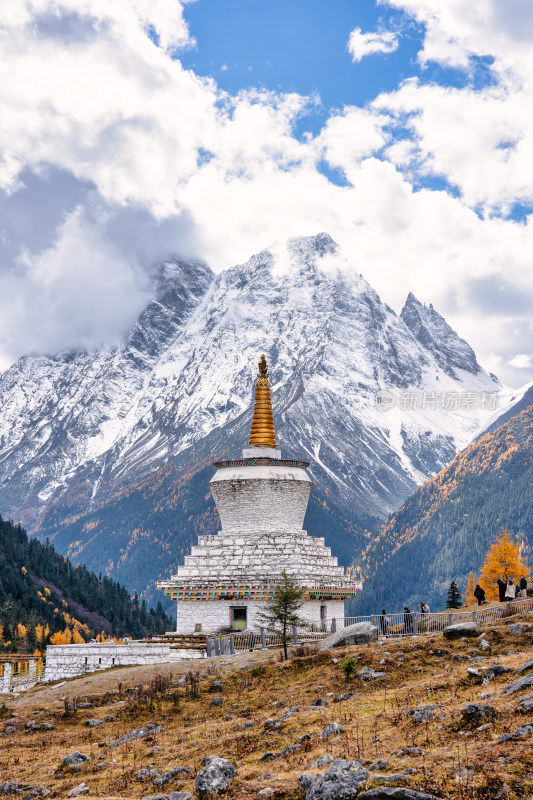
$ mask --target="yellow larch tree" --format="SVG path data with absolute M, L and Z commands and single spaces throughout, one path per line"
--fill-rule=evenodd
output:
M 475 588 L 478 583 L 478 579 L 476 575 L 473 571 L 470 571 L 467 577 L 467 581 L 464 587 L 463 596 L 465 600 L 465 606 L 470 606 L 478 603 L 474 593 Z
M 26 627 L 21 623 L 16 626 L 15 633 L 15 637 L 17 644 L 21 645 L 25 642 L 27 631 Z
M 486 554 L 480 577 L 480 584 L 485 589 L 487 600 L 498 600 L 498 589 L 497 582 L 499 577 L 506 582 L 511 578 L 516 584 L 522 576 L 528 577 L 529 569 L 522 559 L 520 553 L 520 543 L 513 540 L 509 531 L 504 529 L 491 546 Z

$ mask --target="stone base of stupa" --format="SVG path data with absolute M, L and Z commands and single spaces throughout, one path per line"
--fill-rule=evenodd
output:
M 231 601 L 177 601 L 177 626 L 176 630 L 178 634 L 187 634 L 193 631 L 212 634 L 227 630 L 239 631 L 234 625 L 235 609 L 245 609 L 246 619 L 246 629 L 258 631 L 260 627 L 267 627 L 260 615 L 265 609 L 265 604 L 257 601 Z M 334 618 L 342 620 L 344 616 L 344 600 L 329 600 L 324 602 L 316 600 L 310 600 L 304 602 L 298 613 L 299 618 L 312 625 L 314 629 L 321 630 L 322 622 Z

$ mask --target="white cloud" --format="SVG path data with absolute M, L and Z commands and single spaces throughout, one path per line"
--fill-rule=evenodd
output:
M 390 53 L 394 51 L 398 48 L 397 34 L 387 31 L 378 33 L 374 32 L 363 33 L 361 28 L 356 28 L 350 34 L 347 46 L 354 62 L 359 62 L 366 56 L 381 53 Z
M 530 369 L 533 365 L 533 354 L 518 354 L 509 359 L 509 364 L 513 367 L 519 369 Z
M 202 256 L 217 270 L 242 261 L 274 240 L 326 230 L 338 241 L 356 272 L 362 272 L 388 302 L 399 309 L 409 289 L 442 312 L 475 347 L 480 359 L 499 366 L 501 376 L 519 384 L 529 366 L 518 367 L 515 357 L 533 348 L 531 253 L 533 249 L 533 220 L 518 223 L 498 215 L 516 201 L 528 201 L 533 187 L 530 95 L 533 84 L 532 34 L 518 24 L 519 14 L 530 20 L 529 6 L 513 5 L 515 20 L 502 21 L 496 2 L 476 0 L 468 6 L 448 0 L 439 3 L 405 0 L 395 2 L 427 26 L 423 56 L 469 68 L 472 54 L 493 54 L 495 80 L 480 91 L 410 81 L 364 108 L 349 106 L 330 114 L 317 136 L 296 137 L 294 123 L 319 103 L 319 99 L 254 90 L 231 96 L 180 65 L 175 49 L 192 44 L 177 0 L 5 0 L 0 31 L 2 59 L 0 149 L 0 296 L 11 298 L 0 319 L 0 362 L 6 363 L 29 349 L 56 350 L 116 339 L 144 304 L 152 266 L 171 253 Z M 424 179 L 441 174 L 457 190 L 414 189 Z M 327 169 L 342 173 L 344 186 L 328 180 Z M 389 33 L 388 48 L 397 47 L 395 35 Z

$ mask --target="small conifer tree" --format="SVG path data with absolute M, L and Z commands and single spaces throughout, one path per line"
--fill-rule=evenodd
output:
M 452 609 L 456 609 L 462 606 L 461 595 L 459 590 L 455 581 L 452 581 L 448 590 L 446 608 Z
M 261 620 L 268 625 L 281 627 L 282 638 L 285 661 L 288 657 L 287 646 L 293 626 L 304 625 L 304 621 L 299 618 L 298 613 L 303 601 L 303 592 L 290 580 L 285 571 L 282 572 L 282 583 L 276 587 L 273 595 L 267 602 L 265 610 L 260 615 Z

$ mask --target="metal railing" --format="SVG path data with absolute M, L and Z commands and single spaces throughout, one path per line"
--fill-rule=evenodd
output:
M 516 600 L 489 606 L 479 606 L 474 609 L 458 609 L 426 614 L 414 611 L 383 615 L 365 615 L 357 617 L 347 617 L 328 620 L 327 625 L 331 630 L 362 622 L 369 622 L 378 628 L 379 635 L 388 637 L 399 636 L 408 636 L 441 632 L 450 625 L 465 622 L 473 621 L 482 624 L 500 619 L 508 616 L 533 610 L 533 597 L 523 600 Z
M 442 632 L 449 625 L 471 621 L 481 624 L 533 610 L 533 597 L 489 606 L 480 606 L 474 609 L 458 609 L 432 613 L 405 612 L 383 615 L 366 615 L 355 617 L 333 618 L 325 621 L 320 631 L 309 628 L 292 628 L 288 642 L 292 647 L 309 643 L 328 636 L 340 628 L 361 622 L 369 622 L 378 628 L 378 636 L 387 638 L 412 636 Z M 283 636 L 280 630 L 261 628 L 259 630 L 210 635 L 206 636 L 206 648 L 208 657 L 231 655 L 239 652 L 283 646 Z
M 224 655 L 232 655 L 237 652 L 250 651 L 261 649 L 265 650 L 272 647 L 283 647 L 283 635 L 281 630 L 261 628 L 256 631 L 249 631 L 210 635 L 206 636 L 206 648 L 208 657 Z M 312 642 L 330 635 L 331 630 L 316 631 L 300 628 L 292 627 L 288 639 L 288 645 L 297 646 Z

